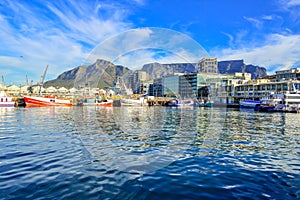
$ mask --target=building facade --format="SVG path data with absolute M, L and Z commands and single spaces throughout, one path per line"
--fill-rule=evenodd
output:
M 218 62 L 216 57 L 211 57 L 213 58 L 203 58 L 198 62 L 197 67 L 197 71 L 203 73 L 218 73 Z
M 141 93 L 140 88 L 141 83 L 147 80 L 147 73 L 144 71 L 140 70 L 136 70 L 129 78 L 130 89 L 131 88 L 133 92 L 133 93 L 138 94 L 140 94 Z

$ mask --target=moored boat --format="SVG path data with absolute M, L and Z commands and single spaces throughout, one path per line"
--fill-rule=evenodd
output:
M 15 106 L 15 102 L 13 97 L 8 95 L 5 95 L 7 94 L 3 91 L 0 91 L 0 107 L 13 107 Z
M 256 105 L 260 105 L 261 102 L 259 100 L 255 100 L 247 99 L 243 101 L 241 101 L 239 102 L 240 106 L 240 108 L 254 108 L 258 106 Z
M 201 99 L 201 100 L 197 102 L 197 105 L 200 107 L 212 107 L 213 105 L 213 101 L 212 100 L 208 100 L 206 101 L 203 99 Z
M 281 94 L 270 94 L 269 96 L 265 97 L 260 100 L 260 104 L 257 104 L 254 109 L 255 111 L 266 112 L 273 112 L 277 111 L 283 107 L 283 95 Z
M 72 104 L 70 100 L 66 99 L 60 99 L 56 97 L 52 96 L 39 97 L 35 96 L 24 96 L 24 100 L 26 105 L 26 107 L 35 106 L 33 107 L 40 106 L 72 106 Z
M 120 99 L 121 106 L 141 106 L 148 105 L 147 103 L 147 99 L 146 99 L 142 97 L 143 98 L 138 99 L 134 99 L 124 98 Z
M 109 107 L 113 106 L 113 100 L 107 100 L 99 101 L 95 99 L 91 100 L 93 99 L 88 99 L 83 102 L 83 106 L 104 106 Z

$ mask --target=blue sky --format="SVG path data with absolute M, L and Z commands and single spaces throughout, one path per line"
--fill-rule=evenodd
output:
M 53 79 L 63 72 L 80 65 L 93 62 L 98 58 L 103 58 L 133 69 L 141 68 L 143 64 L 151 62 L 171 63 L 178 62 L 196 62 L 202 57 L 207 55 L 217 57 L 219 61 L 234 59 L 244 59 L 245 63 L 257 65 L 264 67 L 271 73 L 277 70 L 300 66 L 300 0 L 179 0 L 123 0 L 119 1 L 95 0 L 59 0 L 55 1 L 39 0 L 26 1 L 22 0 L 0 0 L 0 75 L 4 76 L 7 84 L 25 84 L 25 76 L 36 83 L 48 63 L 50 65 L 45 80 Z

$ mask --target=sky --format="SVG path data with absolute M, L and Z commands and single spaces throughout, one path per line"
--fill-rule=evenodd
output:
M 37 82 L 48 64 L 49 66 L 45 80 L 52 80 L 62 73 L 81 65 L 94 63 L 97 59 L 104 59 L 127 67 L 133 70 L 142 68 L 143 64 L 154 62 L 167 63 L 189 62 L 193 63 L 207 56 L 217 57 L 219 61 L 228 60 L 243 59 L 245 63 L 265 67 L 270 75 L 277 70 L 288 69 L 292 67 L 300 67 L 300 0 L 173 0 L 120 0 L 116 1 L 108 0 L 34 0 L 29 1 L 19 0 L 0 0 L 0 75 L 4 77 L 6 85 L 15 84 L 26 84 L 26 76 L 31 80 Z

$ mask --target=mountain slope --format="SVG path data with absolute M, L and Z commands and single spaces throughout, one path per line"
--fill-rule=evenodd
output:
M 87 86 L 92 87 L 97 87 L 101 88 L 108 87 L 113 87 L 116 81 L 118 76 L 125 77 L 132 72 L 128 68 L 121 66 L 115 65 L 108 61 L 98 59 L 95 63 L 89 66 L 79 66 L 71 70 L 65 72 L 58 76 L 56 79 L 48 81 L 44 83 L 44 87 L 54 86 L 55 87 L 63 87 L 70 88 L 74 87 L 79 88 Z

